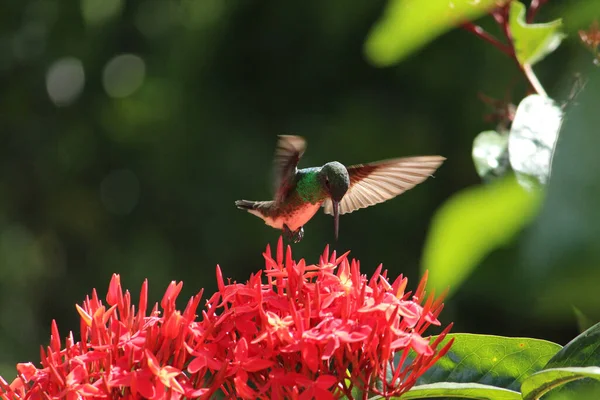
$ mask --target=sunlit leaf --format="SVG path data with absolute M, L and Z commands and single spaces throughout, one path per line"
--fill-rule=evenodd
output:
M 600 322 L 585 331 L 570 342 L 554 356 L 549 361 L 544 368 L 549 369 L 580 367 L 595 367 L 600 366 Z M 581 396 L 585 394 L 600 390 L 600 382 L 587 376 L 580 377 L 560 374 L 561 380 L 556 383 L 550 383 L 552 387 L 561 386 L 552 392 L 552 395 L 557 394 L 568 397 L 568 393 L 576 393 Z M 529 390 L 537 392 L 543 388 Z M 577 399 L 584 398 L 589 398 L 591 397 L 577 397 Z M 547 374 L 548 379 L 554 379 Z M 597 400 L 597 396 L 592 398 Z
M 570 342 L 549 361 L 545 368 L 575 367 L 600 366 L 600 323 L 598 323 L 582 333 Z
M 579 388 L 576 390 L 570 390 L 566 388 L 569 386 L 581 382 L 585 381 L 585 379 L 572 382 L 560 387 L 559 389 L 551 391 L 542 397 L 543 400 L 596 400 L 600 399 L 600 387 L 599 387 Z M 597 382 L 599 386 L 600 386 L 600 382 L 594 380 L 594 382 Z M 592 380 L 591 378 L 587 378 L 587 380 Z
M 365 45 L 365 51 L 368 59 L 377 66 L 386 66 L 396 63 L 445 32 L 462 23 L 480 17 L 497 4 L 498 0 L 390 0 L 382 16 L 370 32 Z
M 562 20 L 558 19 L 547 23 L 528 24 L 525 19 L 526 15 L 526 10 L 525 5 L 517 1 L 513 1 L 510 6 L 509 17 L 509 25 L 518 61 L 522 65 L 532 65 L 539 61 L 558 47 L 565 36 L 561 31 L 562 24 Z
M 557 368 L 544 370 L 531 375 L 523 383 L 521 389 L 524 400 L 534 400 L 538 399 L 544 394 L 560 386 L 573 381 L 589 378 L 600 380 L 600 367 L 572 367 L 570 368 Z
M 436 383 L 416 386 L 399 398 L 403 400 L 412 399 L 424 399 L 442 397 L 447 397 L 482 400 L 520 400 L 521 396 L 519 392 L 482 384 L 472 383 Z
M 522 186 L 528 187 L 527 177 L 541 184 L 545 184 L 550 176 L 552 157 L 562 122 L 563 113 L 560 107 L 550 98 L 535 94 L 527 97 L 521 101 L 516 111 L 508 138 L 508 149 L 510 164 Z
M 532 218 L 538 210 L 540 194 L 536 192 L 528 192 L 519 185 L 514 177 L 510 176 L 492 183 L 465 189 L 456 194 L 440 207 L 433 219 L 426 241 L 421 265 L 423 270 L 429 270 L 429 284 L 439 290 L 449 286 L 451 290 L 456 290 L 472 271 L 491 251 L 510 242 L 514 237 Z
M 517 391 L 527 376 L 542 369 L 549 359 L 561 349 L 560 345 L 543 340 L 524 338 L 512 338 L 488 335 L 468 334 L 450 334 L 442 342 L 442 346 L 450 340 L 454 338 L 454 343 L 447 354 L 443 357 L 418 380 L 417 385 L 445 382 L 464 383 L 477 383 Z
M 125 2 L 122 0 L 81 0 L 81 10 L 82 16 L 85 22 L 90 25 L 98 25 L 117 17 L 122 10 Z
M 495 131 L 483 131 L 474 139 L 473 146 L 472 155 L 475 167 L 478 174 L 482 179 L 487 180 L 504 175 L 509 167 L 508 156 L 508 135 L 499 133 Z

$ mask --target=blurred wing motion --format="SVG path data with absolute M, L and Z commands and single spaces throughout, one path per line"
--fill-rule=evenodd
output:
M 401 158 L 351 166 L 347 168 L 350 178 L 350 186 L 340 203 L 340 214 L 350 213 L 358 209 L 371 206 L 393 198 L 412 188 L 427 179 L 443 162 L 446 158 L 439 156 L 418 156 L 420 157 Z M 333 216 L 333 206 L 330 198 L 323 203 L 325 213 Z
M 275 202 L 283 201 L 290 189 L 294 187 L 298 163 L 306 148 L 306 142 L 302 137 L 289 135 L 280 135 L 277 145 L 274 158 L 275 186 Z

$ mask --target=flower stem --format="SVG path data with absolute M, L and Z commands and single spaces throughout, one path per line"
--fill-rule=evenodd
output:
M 532 66 L 528 64 L 522 65 L 522 69 L 530 84 L 533 89 L 539 94 L 545 96 L 547 96 L 547 94 L 537 77 L 533 71 Z

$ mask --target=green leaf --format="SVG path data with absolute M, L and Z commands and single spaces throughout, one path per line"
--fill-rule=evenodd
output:
M 454 338 L 454 343 L 447 354 L 422 375 L 418 381 L 418 385 L 444 382 L 465 383 L 477 383 L 517 391 L 526 377 L 542 369 L 549 359 L 561 349 L 560 345 L 543 340 L 524 338 L 512 338 L 488 335 L 470 334 L 448 334 L 440 346 Z
M 558 19 L 551 22 L 545 23 L 528 24 L 525 19 L 526 15 L 526 10 L 525 5 L 517 1 L 512 1 L 509 12 L 509 26 L 516 53 L 517 59 L 521 65 L 533 65 L 542 59 L 557 48 L 565 36 L 560 30 L 562 26 L 562 20 Z
M 600 323 L 598 323 L 579 335 L 565 346 L 549 360 L 545 368 L 574 367 L 600 366 Z
M 571 368 L 563 368 L 547 369 L 531 375 L 524 381 L 521 388 L 522 394 L 524 400 L 536 400 L 546 393 L 566 383 L 581 379 L 590 378 L 600 380 L 600 367 L 573 367 Z
M 365 51 L 368 59 L 377 66 L 388 66 L 398 62 L 405 57 L 447 31 L 463 22 L 475 19 L 481 16 L 496 5 L 496 0 L 428 0 L 424 1 L 406 0 L 390 0 L 382 16 L 368 35 L 365 45 Z
M 600 366 L 600 322 L 587 330 L 578 336 L 570 342 L 549 361 L 545 367 L 548 370 L 566 369 L 590 367 L 596 367 Z M 554 382 L 551 376 L 548 377 L 549 381 L 539 388 L 531 389 L 533 392 L 537 393 L 543 390 L 547 391 L 553 389 L 552 395 L 559 395 L 555 398 L 566 400 L 575 399 L 579 400 L 586 399 L 596 399 L 600 398 L 600 382 L 592 379 L 588 376 L 572 377 L 572 379 L 567 379 L 569 375 L 561 376 L 561 380 Z
M 521 394 L 517 392 L 492 386 L 473 383 L 437 383 L 415 386 L 399 398 L 403 400 L 414 399 L 422 399 L 440 397 L 451 397 L 482 400 L 521 400 Z
M 465 189 L 456 194 L 438 209 L 433 219 L 424 248 L 422 263 L 423 270 L 429 270 L 429 284 L 438 291 L 450 286 L 450 290 L 456 290 L 478 264 L 492 251 L 501 246 L 509 243 L 533 217 L 537 213 L 540 195 L 538 191 L 528 192 L 519 185 L 512 175 L 487 185 L 482 185 Z

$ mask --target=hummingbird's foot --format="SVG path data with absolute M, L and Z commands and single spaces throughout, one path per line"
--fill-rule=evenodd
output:
M 283 234 L 284 238 L 288 241 L 293 241 L 293 233 L 285 223 L 283 226 Z
M 299 228 L 293 233 L 294 237 L 293 239 L 294 243 L 298 243 L 299 242 L 303 239 L 304 235 L 304 230 L 302 226 Z
M 296 243 L 300 242 L 303 238 L 304 236 L 304 232 L 303 227 L 298 228 L 297 230 L 293 231 L 285 224 L 283 226 L 283 234 L 286 240 Z

